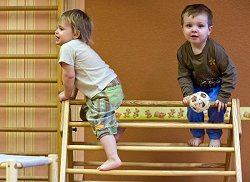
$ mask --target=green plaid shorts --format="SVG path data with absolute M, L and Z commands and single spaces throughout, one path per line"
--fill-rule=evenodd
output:
M 124 98 L 124 93 L 123 95 L 122 87 L 118 79 L 116 78 L 101 92 L 96 95 L 92 98 L 91 99 L 87 98 L 86 103 L 81 108 L 80 112 L 80 116 L 83 121 L 87 120 L 90 124 L 94 133 L 99 141 L 103 136 L 108 135 L 113 135 L 117 133 L 117 129 L 118 125 L 115 114 L 115 110 L 118 109 L 122 102 Z

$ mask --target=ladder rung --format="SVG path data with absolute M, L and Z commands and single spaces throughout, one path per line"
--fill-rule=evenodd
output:
M 186 143 L 164 143 L 156 142 L 158 143 L 148 142 L 120 142 L 116 144 L 119 146 L 151 146 L 149 147 L 154 146 L 158 147 L 157 146 L 173 147 L 182 146 L 180 147 L 186 146 L 184 147 L 188 147 L 190 146 Z M 101 143 L 95 142 L 73 142 L 70 144 L 75 145 L 98 145 Z M 203 143 L 198 146 L 202 147 L 206 147 L 210 144 L 207 143 Z M 221 144 L 222 147 L 227 147 L 229 146 L 225 144 Z
M 7 128 L 7 127 L 5 128 L 0 128 L 0 132 L 57 132 L 57 129 L 55 128 L 28 128 L 24 127 L 12 128 L 14 127 L 10 128 L 11 127 Z
M 32 156 L 48 156 L 48 155 L 56 152 L 51 152 L 49 153 L 45 152 L 47 153 L 43 152 L 25 152 L 17 151 L 19 152 L 15 151 L 17 152 L 9 151 L 1 151 L 1 154 L 16 155 Z
M 42 176 L 38 177 L 40 176 L 18 176 L 18 180 L 34 181 L 48 181 L 48 177 L 44 176 L 46 177 Z M 0 180 L 5 180 L 6 178 L 6 176 L 0 176 Z
M 140 107 L 148 106 L 151 107 L 185 107 L 182 101 L 161 101 L 147 100 L 141 101 L 143 100 L 124 100 L 122 104 L 120 105 L 123 106 Z M 78 99 L 80 100 L 70 100 L 70 104 L 73 105 L 81 105 L 85 103 L 85 100 L 84 100 Z M 215 102 L 211 102 L 210 104 L 213 108 L 215 106 Z M 230 107 L 231 107 L 231 102 L 228 102 L 227 106 Z
M 169 147 L 171 146 L 117 146 L 118 151 L 119 150 L 126 151 L 138 151 L 157 152 L 234 152 L 234 148 L 232 147 L 188 147 L 184 146 L 182 147 L 178 146 L 172 147 L 174 146 Z M 67 149 L 72 150 L 101 150 L 104 148 L 100 145 L 69 145 L 68 144 Z
M 0 107 L 26 107 L 41 108 L 56 108 L 57 106 L 57 104 L 41 104 L 25 103 L 14 103 L 16 104 L 2 103 L 4 104 L 0 104 Z
M 35 55 L 29 54 L 0 54 L 0 59 L 56 59 L 59 57 L 55 54 L 51 55 L 47 54 L 33 54 Z
M 5 79 L 0 79 L 0 83 L 57 83 L 57 79 L 42 79 L 26 78 L 7 78 Z
M 156 167 L 171 168 L 224 168 L 226 164 L 222 163 L 184 163 L 159 163 L 141 162 L 122 162 L 122 166 L 125 167 L 151 167 L 158 168 Z M 103 162 L 91 161 L 74 161 L 73 164 L 77 166 L 99 166 L 104 163 Z
M 0 6 L 0 11 L 43 11 L 52 10 L 50 11 L 54 10 L 54 11 L 58 10 L 58 7 L 56 6 Z
M 124 100 L 122 104 L 122 106 L 142 106 L 159 107 L 184 107 L 183 103 L 180 101 L 155 101 L 151 100 L 153 101 L 147 100 L 149 101 L 133 100 Z M 70 104 L 73 105 L 81 105 L 86 102 L 85 101 L 85 100 L 70 100 Z
M 124 127 L 143 128 L 200 128 L 225 129 L 229 129 L 233 128 L 232 124 L 226 124 L 222 123 L 218 124 L 212 123 L 185 123 L 167 122 L 160 121 L 150 122 L 141 121 L 137 122 L 125 122 L 121 121 L 123 122 L 119 122 L 119 127 Z M 69 126 L 72 127 L 88 127 L 91 125 L 87 122 L 69 122 Z
M 91 180 L 74 180 L 74 182 L 118 182 L 116 179 L 116 181 L 110 180 L 106 181 L 102 180 L 103 181 L 99 181 L 93 180 L 95 181 Z M 134 181 L 128 180 L 130 181 L 120 181 L 119 179 L 119 182 L 143 182 L 145 181 L 137 181 L 139 180 Z
M 17 35 L 54 35 L 55 31 L 53 30 L 0 30 L 0 35 L 9 35 L 11 34 L 14 35 L 12 34 Z
M 89 174 L 108 175 L 114 175 L 137 176 L 213 176 L 235 176 L 237 172 L 233 171 L 193 171 L 187 170 L 183 171 L 179 170 L 116 170 L 104 171 L 100 171 L 96 169 L 77 169 L 67 168 L 66 171 L 67 173 L 74 174 Z

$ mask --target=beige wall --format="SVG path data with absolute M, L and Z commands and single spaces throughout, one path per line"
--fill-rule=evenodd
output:
M 213 11 L 214 15 L 214 26 L 211 38 L 212 37 L 224 46 L 234 61 L 238 71 L 238 81 L 237 88 L 233 94 L 234 97 L 240 97 L 242 106 L 250 106 L 247 93 L 250 91 L 250 85 L 246 84 L 246 79 L 250 77 L 248 59 L 250 52 L 248 45 L 249 37 L 249 21 L 246 20 L 249 15 L 248 9 L 250 6 L 249 1 L 240 1 L 226 0 L 218 2 L 209 0 L 205 1 L 192 1 L 188 0 L 176 1 L 172 0 L 168 1 L 160 0 L 105 0 L 101 1 L 95 0 L 86 0 L 86 10 L 94 20 L 95 26 L 93 40 L 94 38 L 94 47 L 101 55 L 118 73 L 123 83 L 127 99 L 153 99 L 176 100 L 181 98 L 180 90 L 176 78 L 177 72 L 176 52 L 178 47 L 185 41 L 180 26 L 180 14 L 185 5 L 196 2 L 206 3 Z
M 177 67 L 176 52 L 178 48 L 185 40 L 181 31 L 180 20 L 180 14 L 182 10 L 187 4 L 194 3 L 205 3 L 213 10 L 214 16 L 214 27 L 211 37 L 223 45 L 232 58 L 238 70 L 238 84 L 233 96 L 239 98 L 242 106 L 250 106 L 249 95 L 250 86 L 248 83 L 250 65 L 248 59 L 250 55 L 250 48 L 249 44 L 250 38 L 250 21 L 247 20 L 250 15 L 250 2 L 243 0 L 236 1 L 232 0 L 221 0 L 218 4 L 218 1 L 208 0 L 195 1 L 191 0 L 180 0 L 182 1 L 171 0 L 86 0 L 85 8 L 87 12 L 92 18 L 95 25 L 93 37 L 94 42 L 93 47 L 103 58 L 118 74 L 122 82 L 125 91 L 126 99 L 175 100 L 182 100 L 181 93 L 176 79 L 177 71 Z M 134 141 L 151 140 L 164 142 L 173 141 L 180 141 L 185 142 L 190 135 L 187 130 L 178 131 L 144 130 L 128 129 L 124 136 L 123 141 Z M 121 153 L 123 160 L 151 160 L 155 162 L 160 161 L 184 160 L 185 157 L 189 159 L 204 159 L 213 158 L 219 161 L 224 158 L 220 156 L 213 156 L 213 154 L 204 154 L 200 155 L 190 154 L 186 155 L 169 153 L 152 155 L 145 153 L 135 154 L 135 158 L 130 155 L 132 153 Z M 249 153 L 249 148 L 246 143 L 249 136 L 248 121 L 243 121 L 243 135 L 241 139 L 243 176 L 245 181 L 250 180 L 250 176 L 247 172 L 250 158 Z M 221 177 L 212 177 L 198 178 L 192 177 L 177 177 L 173 178 L 138 178 L 140 179 L 154 181 L 176 181 L 185 182 L 190 181 L 194 182 L 203 181 L 222 181 Z M 99 155 L 94 152 L 86 155 L 88 159 L 94 156 Z M 86 139 L 95 140 L 90 132 Z

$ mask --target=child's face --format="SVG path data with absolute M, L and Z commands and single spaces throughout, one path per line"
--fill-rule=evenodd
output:
M 58 25 L 58 27 L 55 32 L 55 41 L 57 45 L 62 45 L 67 42 L 69 42 L 69 41 L 77 38 L 77 37 L 73 31 L 71 25 L 65 22 L 60 22 Z
M 212 28 L 212 26 L 209 27 L 208 24 L 208 19 L 206 14 L 199 14 L 195 16 L 191 15 L 189 16 L 186 14 L 184 14 L 183 17 L 183 27 L 182 27 L 185 38 L 193 45 L 198 47 L 204 45 L 204 44 L 206 41 L 211 32 Z

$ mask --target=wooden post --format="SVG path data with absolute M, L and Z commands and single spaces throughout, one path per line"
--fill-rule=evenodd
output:
M 49 165 L 48 180 L 50 182 L 58 182 L 58 155 L 56 154 L 49 154 L 48 156 L 51 161 L 51 163 Z
M 18 178 L 18 172 L 16 167 L 17 161 L 15 160 L 8 160 L 6 163 L 6 182 L 17 182 Z
M 64 115 L 63 120 L 64 118 L 63 125 L 63 133 L 62 142 L 61 159 L 60 176 L 60 182 L 64 182 L 66 181 L 66 177 L 67 159 L 67 150 L 68 136 L 68 132 L 69 128 L 68 126 L 70 114 L 70 109 L 69 100 L 65 101 L 64 102 L 64 110 L 62 114 Z

